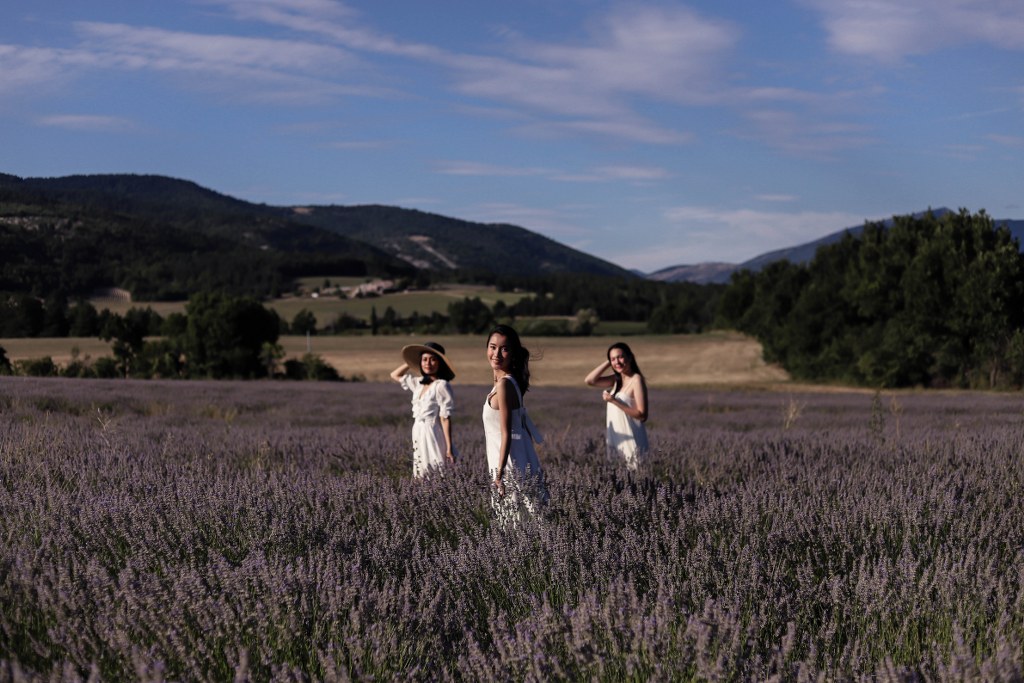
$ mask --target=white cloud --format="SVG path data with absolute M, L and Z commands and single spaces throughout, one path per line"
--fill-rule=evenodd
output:
M 726 22 L 706 18 L 685 7 L 667 8 L 631 6 L 597 21 L 587 41 L 574 45 L 528 41 L 506 33 L 505 56 L 458 53 L 427 44 L 402 41 L 360 25 L 358 14 L 346 5 L 315 0 L 207 0 L 228 9 L 239 17 L 328 38 L 352 52 L 404 57 L 444 68 L 451 76 L 456 92 L 553 118 L 518 130 L 528 133 L 567 132 L 656 144 L 676 144 L 690 140 L 688 133 L 669 130 L 650 121 L 641 114 L 644 100 L 681 104 L 709 103 L 721 97 L 721 61 L 738 40 L 738 32 Z
M 445 58 L 445 52 L 431 45 L 403 42 L 358 24 L 359 14 L 345 3 L 328 0 L 205 0 L 207 4 L 225 6 L 239 19 L 257 21 L 291 30 L 313 34 L 328 38 L 355 51 L 361 51 L 420 59 L 436 60 Z
M 517 77 L 514 83 L 505 85 L 514 98 L 531 97 L 527 92 L 552 84 L 601 100 L 614 100 L 627 94 L 637 94 L 654 100 L 695 103 L 708 101 L 709 89 L 717 91 L 715 80 L 723 58 L 738 40 L 738 32 L 725 22 L 705 18 L 685 7 L 666 8 L 631 6 L 606 16 L 598 25 L 589 43 L 575 46 L 556 44 L 525 43 L 518 48 L 522 72 L 510 70 L 501 75 Z M 530 69 L 533 64 L 541 65 L 546 71 Z M 562 93 L 552 91 L 556 104 Z M 544 78 L 552 73 L 558 75 L 555 79 Z
M 876 139 L 865 125 L 813 120 L 791 111 L 761 109 L 748 112 L 744 115 L 750 125 L 749 130 L 737 131 L 737 137 L 755 139 L 769 146 L 796 155 L 815 158 L 828 158 L 837 152 L 869 146 L 876 143 Z
M 284 102 L 307 102 L 344 95 L 379 96 L 394 95 L 389 90 L 374 86 L 340 84 L 338 75 L 348 73 L 358 62 L 352 53 L 335 46 L 300 41 L 215 34 L 202 34 L 100 22 L 78 22 L 73 25 L 81 40 L 75 47 L 66 49 L 44 49 L 0 44 L 0 92 L 42 88 L 56 84 L 85 70 L 104 70 L 150 71 L 185 76 L 185 87 L 206 89 L 249 99 Z
M 49 115 L 37 120 L 37 125 L 81 131 L 122 131 L 136 127 L 133 121 L 119 117 L 91 115 Z
M 154 28 L 92 22 L 78 22 L 75 27 L 86 40 L 86 46 L 94 46 L 101 54 L 125 66 L 168 69 L 216 71 L 223 70 L 232 73 L 240 69 L 243 73 L 276 72 L 321 72 L 343 67 L 352 61 L 350 55 L 339 48 L 289 40 L 242 37 L 227 35 L 187 33 Z
M 503 166 L 469 161 L 446 161 L 437 163 L 437 169 L 439 173 L 450 175 L 473 176 L 501 176 L 512 177 L 541 176 L 545 177 L 552 175 L 553 171 L 549 169 L 539 168 Z
M 343 150 L 347 151 L 356 150 L 372 150 L 393 148 L 399 144 L 396 140 L 363 140 L 361 141 L 337 141 L 326 144 L 325 146 L 331 149 Z
M 582 172 L 574 172 L 542 167 L 526 167 L 506 166 L 468 161 L 444 161 L 436 164 L 437 171 L 441 174 L 486 177 L 540 177 L 555 181 L 572 182 L 610 182 L 623 181 L 643 183 L 668 179 L 672 175 L 665 169 L 657 167 L 617 165 L 596 167 Z
M 448 62 L 455 72 L 457 90 L 473 97 L 491 99 L 544 115 L 560 117 L 540 125 L 551 130 L 559 129 L 656 144 L 686 142 L 690 135 L 659 127 L 642 114 L 644 102 L 660 102 L 687 105 L 712 103 L 721 97 L 721 63 L 738 38 L 736 30 L 723 22 L 707 19 L 685 8 L 664 9 L 632 6 L 627 10 L 609 15 L 600 22 L 586 43 L 571 45 L 540 43 L 520 40 L 510 46 L 509 58 L 453 59 Z
M 1008 50 L 1024 50 L 1024 4 L 1016 0 L 801 0 L 821 12 L 832 48 L 839 52 L 891 62 L 913 54 L 923 54 L 958 44 L 977 42 Z
M 315 42 L 204 36 L 107 25 L 83 24 L 84 28 L 98 34 L 117 54 L 155 66 L 235 70 L 244 78 L 280 76 L 283 82 L 313 75 L 324 78 L 318 67 L 325 64 L 343 67 L 379 56 L 398 57 L 439 68 L 450 77 L 455 92 L 486 103 L 491 117 L 497 104 L 503 117 L 528 118 L 511 129 L 522 135 L 557 138 L 572 135 L 656 145 L 680 145 L 693 141 L 694 133 L 655 121 L 646 113 L 652 103 L 673 107 L 738 106 L 769 102 L 814 106 L 829 98 L 791 87 L 759 86 L 736 90 L 724 70 L 741 38 L 738 27 L 682 6 L 670 7 L 643 5 L 624 6 L 590 22 L 589 32 L 571 44 L 529 40 L 509 31 L 494 44 L 503 54 L 474 54 L 454 52 L 437 46 L 398 39 L 365 26 L 361 15 L 347 4 L 322 0 L 205 0 L 207 4 L 223 7 L 238 20 L 255 21 L 313 37 Z M 766 139 L 772 146 L 801 154 L 813 149 L 819 154 L 863 143 L 844 134 L 820 130 L 807 140 L 811 128 L 795 121 L 786 132 L 761 123 L 750 137 Z M 385 90 L 342 88 L 333 78 L 322 82 L 284 84 L 280 99 L 339 95 L 385 95 Z M 469 101 L 461 105 L 465 113 L 474 105 Z
M 755 196 L 755 198 L 761 201 L 770 202 L 786 203 L 790 202 L 797 201 L 798 197 L 786 194 L 760 194 Z
M 658 145 L 676 145 L 691 142 L 694 136 L 690 133 L 667 129 L 648 121 L 635 119 L 628 114 L 621 117 L 598 120 L 550 121 L 519 127 L 520 131 L 544 135 L 550 132 L 564 132 L 581 133 L 601 137 Z
M 610 179 L 618 180 L 641 181 L 650 181 L 667 179 L 671 174 L 665 169 L 657 167 L 629 166 L 602 166 L 594 170 L 601 176 Z
M 0 93 L 11 93 L 22 94 L 28 92 L 33 92 L 46 85 L 58 82 L 68 69 L 82 60 L 72 51 L 44 48 L 32 48 L 13 45 L 0 45 Z
M 987 136 L 987 139 L 999 145 L 1012 148 L 1019 148 L 1024 147 L 1024 136 L 992 134 Z

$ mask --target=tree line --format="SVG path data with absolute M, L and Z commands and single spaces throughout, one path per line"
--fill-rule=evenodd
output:
M 254 298 L 222 292 L 203 292 L 190 297 L 185 312 L 162 316 L 150 308 L 133 307 L 121 316 L 81 299 L 71 302 L 56 294 L 43 301 L 27 294 L 12 294 L 0 298 L 0 337 L 97 337 L 111 343 L 112 356 L 91 360 L 75 357 L 66 368 L 58 368 L 49 357 L 12 363 L 0 354 L 0 373 L 89 377 L 184 378 L 252 378 L 280 376 L 296 379 L 341 379 L 339 375 L 316 356 L 286 360 L 278 340 L 281 334 L 305 335 L 358 333 L 381 334 L 481 334 L 497 322 L 514 322 L 518 316 L 555 316 L 525 323 L 524 333 L 540 336 L 589 335 L 605 314 L 616 320 L 636 318 L 651 310 L 649 329 L 654 332 L 700 331 L 712 323 L 714 309 L 701 297 L 702 287 L 655 284 L 638 288 L 634 282 L 593 278 L 588 288 L 563 291 L 555 287 L 572 279 L 557 279 L 538 293 L 509 306 L 500 300 L 491 307 L 475 296 L 449 303 L 446 312 L 400 315 L 390 305 L 380 312 L 374 307 L 368 321 L 343 312 L 330 321 L 318 321 L 313 311 L 302 309 L 289 322 Z M 583 301 L 593 307 L 574 309 L 573 297 L 584 290 L 589 293 Z M 703 288 L 718 296 L 717 288 Z M 623 307 L 632 295 L 632 307 Z
M 150 310 L 133 309 L 123 316 L 97 311 L 87 301 L 68 302 L 56 294 L 43 301 L 23 293 L 0 297 L 0 336 L 97 336 L 111 341 L 114 354 L 103 370 L 119 376 L 233 377 L 293 376 L 306 377 L 330 374 L 312 358 L 282 363 L 278 335 L 343 333 L 400 334 L 481 333 L 496 322 L 532 318 L 530 334 L 590 334 L 601 320 L 641 320 L 651 333 L 701 332 L 713 328 L 734 328 L 759 339 L 767 362 L 780 364 L 796 379 L 889 388 L 906 386 L 984 388 L 1024 387 L 1024 260 L 1017 239 L 984 213 L 961 212 L 896 217 L 890 222 L 868 222 L 861 232 L 819 249 L 813 260 L 802 265 L 779 260 L 758 271 L 738 271 L 727 286 L 653 282 L 635 278 L 552 275 L 524 280 L 484 274 L 462 274 L 476 282 L 489 282 L 504 291 L 528 289 L 533 293 L 511 305 L 500 301 L 491 306 L 474 297 L 450 303 L 446 311 L 401 316 L 390 306 L 363 320 L 344 313 L 329 321 L 318 321 L 312 312 L 304 309 L 288 322 L 254 298 L 206 292 L 192 296 L 185 312 L 162 318 Z M 13 367 L 0 352 L 0 373 Z M 432 276 L 420 274 L 416 283 L 428 287 Z
M 287 329 L 276 312 L 266 308 L 255 298 L 234 296 L 224 293 L 204 292 L 191 297 L 184 313 L 174 313 L 164 318 L 150 309 L 132 308 L 122 316 L 105 311 L 95 317 L 85 314 L 97 336 L 111 343 L 112 356 L 91 360 L 75 356 L 66 368 L 58 368 L 49 357 L 11 362 L 0 347 L 0 372 L 41 376 L 58 375 L 78 377 L 93 377 L 251 379 L 276 376 L 291 379 L 343 379 L 336 370 L 315 354 L 307 354 L 301 358 L 284 361 L 284 350 L 278 342 L 282 329 Z M 89 311 L 90 305 L 86 303 L 75 307 L 80 311 Z
M 848 234 L 839 242 L 820 248 L 811 262 L 802 265 L 779 260 L 757 273 L 746 271 L 735 274 L 720 302 L 718 324 L 735 327 L 761 341 L 766 361 L 779 363 L 796 379 L 838 382 L 877 387 L 1019 387 L 1024 385 L 1024 260 L 1017 240 L 982 211 L 976 214 L 963 210 L 938 217 L 932 215 L 895 217 L 889 227 L 880 222 L 868 222 L 859 236 Z
M 461 282 L 497 285 L 500 292 L 529 291 L 533 293 L 510 305 L 500 300 L 490 307 L 477 296 L 450 303 L 446 311 L 416 312 L 403 316 L 389 306 L 373 310 L 368 321 L 344 312 L 332 319 L 318 321 L 311 311 L 304 309 L 289 322 L 279 318 L 280 334 L 324 334 L 362 331 L 377 334 L 414 333 L 480 333 L 497 320 L 510 321 L 520 318 L 559 317 L 566 319 L 546 321 L 533 334 L 552 336 L 590 334 L 598 321 L 646 321 L 649 333 L 703 332 L 714 325 L 718 302 L 726 286 L 658 282 L 634 278 L 611 278 L 602 276 L 564 275 L 517 279 L 480 277 L 464 273 Z M 59 291 L 41 299 L 25 292 L 0 293 L 0 338 L 39 337 L 102 337 L 105 329 L 117 322 L 118 316 L 105 309 L 101 311 L 84 298 L 71 301 Z M 182 323 L 182 314 L 172 314 L 166 321 L 150 309 L 133 309 L 129 315 L 145 320 L 151 335 L 172 335 Z M 414 280 L 400 280 L 401 286 L 413 285 L 425 288 L 436 282 L 446 282 L 440 274 L 426 274 Z M 236 295 L 232 289 L 224 293 Z

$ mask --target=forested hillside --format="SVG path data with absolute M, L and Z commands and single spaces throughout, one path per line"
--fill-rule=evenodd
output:
M 0 291 L 32 294 L 43 298 L 57 291 L 66 296 L 82 296 L 99 287 L 121 287 L 140 300 L 183 299 L 196 292 L 214 289 L 263 297 L 277 293 L 296 277 L 327 272 L 338 275 L 411 274 L 412 267 L 366 244 L 327 231 L 280 218 L 272 211 L 219 195 L 187 182 L 148 176 L 98 176 L 23 180 L 3 175 L 0 186 Z
M 421 268 L 478 271 L 502 275 L 530 276 L 556 273 L 601 275 L 630 278 L 637 277 L 632 273 L 614 264 L 573 249 L 524 228 L 507 224 L 482 224 L 420 211 L 380 205 L 348 206 L 309 207 L 302 210 L 302 221 L 372 244 Z
M 516 226 L 479 224 L 393 207 L 273 207 L 245 202 L 205 189 L 191 182 L 158 176 L 100 175 L 24 179 L 0 174 L 0 291 L 31 294 L 43 299 L 56 291 L 67 297 L 86 295 L 96 288 L 121 287 L 140 300 L 183 299 L 200 291 L 218 290 L 261 298 L 278 294 L 300 276 L 412 276 L 420 270 L 531 276 L 555 272 L 588 273 L 635 277 L 624 270 Z

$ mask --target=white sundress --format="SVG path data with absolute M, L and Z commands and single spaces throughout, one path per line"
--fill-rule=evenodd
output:
M 491 485 L 491 502 L 500 526 L 513 526 L 526 519 L 537 515 L 548 499 L 542 468 L 533 444 L 542 442 L 542 437 L 530 419 L 525 407 L 518 385 L 511 376 L 504 376 L 504 380 L 511 382 L 519 399 L 519 408 L 512 410 L 509 454 L 507 459 L 502 478 L 505 490 L 505 496 L 498 496 L 497 489 L 492 485 L 500 466 L 501 434 L 501 411 L 490 406 L 490 398 L 497 392 L 497 383 L 485 399 L 482 416 L 485 435 L 487 462 Z
M 649 450 L 649 444 L 645 424 L 629 416 L 620 408 L 609 402 L 606 409 L 606 441 L 607 457 L 614 462 L 624 462 L 627 468 L 632 471 L 636 470 L 640 462 Z M 624 386 L 614 397 L 628 406 L 633 407 L 632 395 L 624 391 Z
M 454 397 L 452 389 L 448 381 L 440 379 L 434 381 L 424 387 L 420 382 L 420 377 L 406 373 L 401 379 L 401 386 L 412 393 L 411 403 L 414 422 L 412 430 L 413 454 L 413 477 L 418 478 L 426 476 L 430 471 L 439 470 L 446 465 L 446 442 L 442 426 L 439 418 L 450 418 L 454 409 Z M 453 447 L 453 457 L 458 455 Z

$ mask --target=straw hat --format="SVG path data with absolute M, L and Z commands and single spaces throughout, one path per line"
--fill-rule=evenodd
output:
M 420 362 L 422 354 L 426 352 L 438 356 L 451 372 L 452 377 L 456 376 L 453 364 L 446 356 L 444 346 L 435 342 L 429 341 L 422 344 L 408 345 L 402 348 L 401 353 L 403 359 L 410 368 L 418 371 L 422 368 Z

